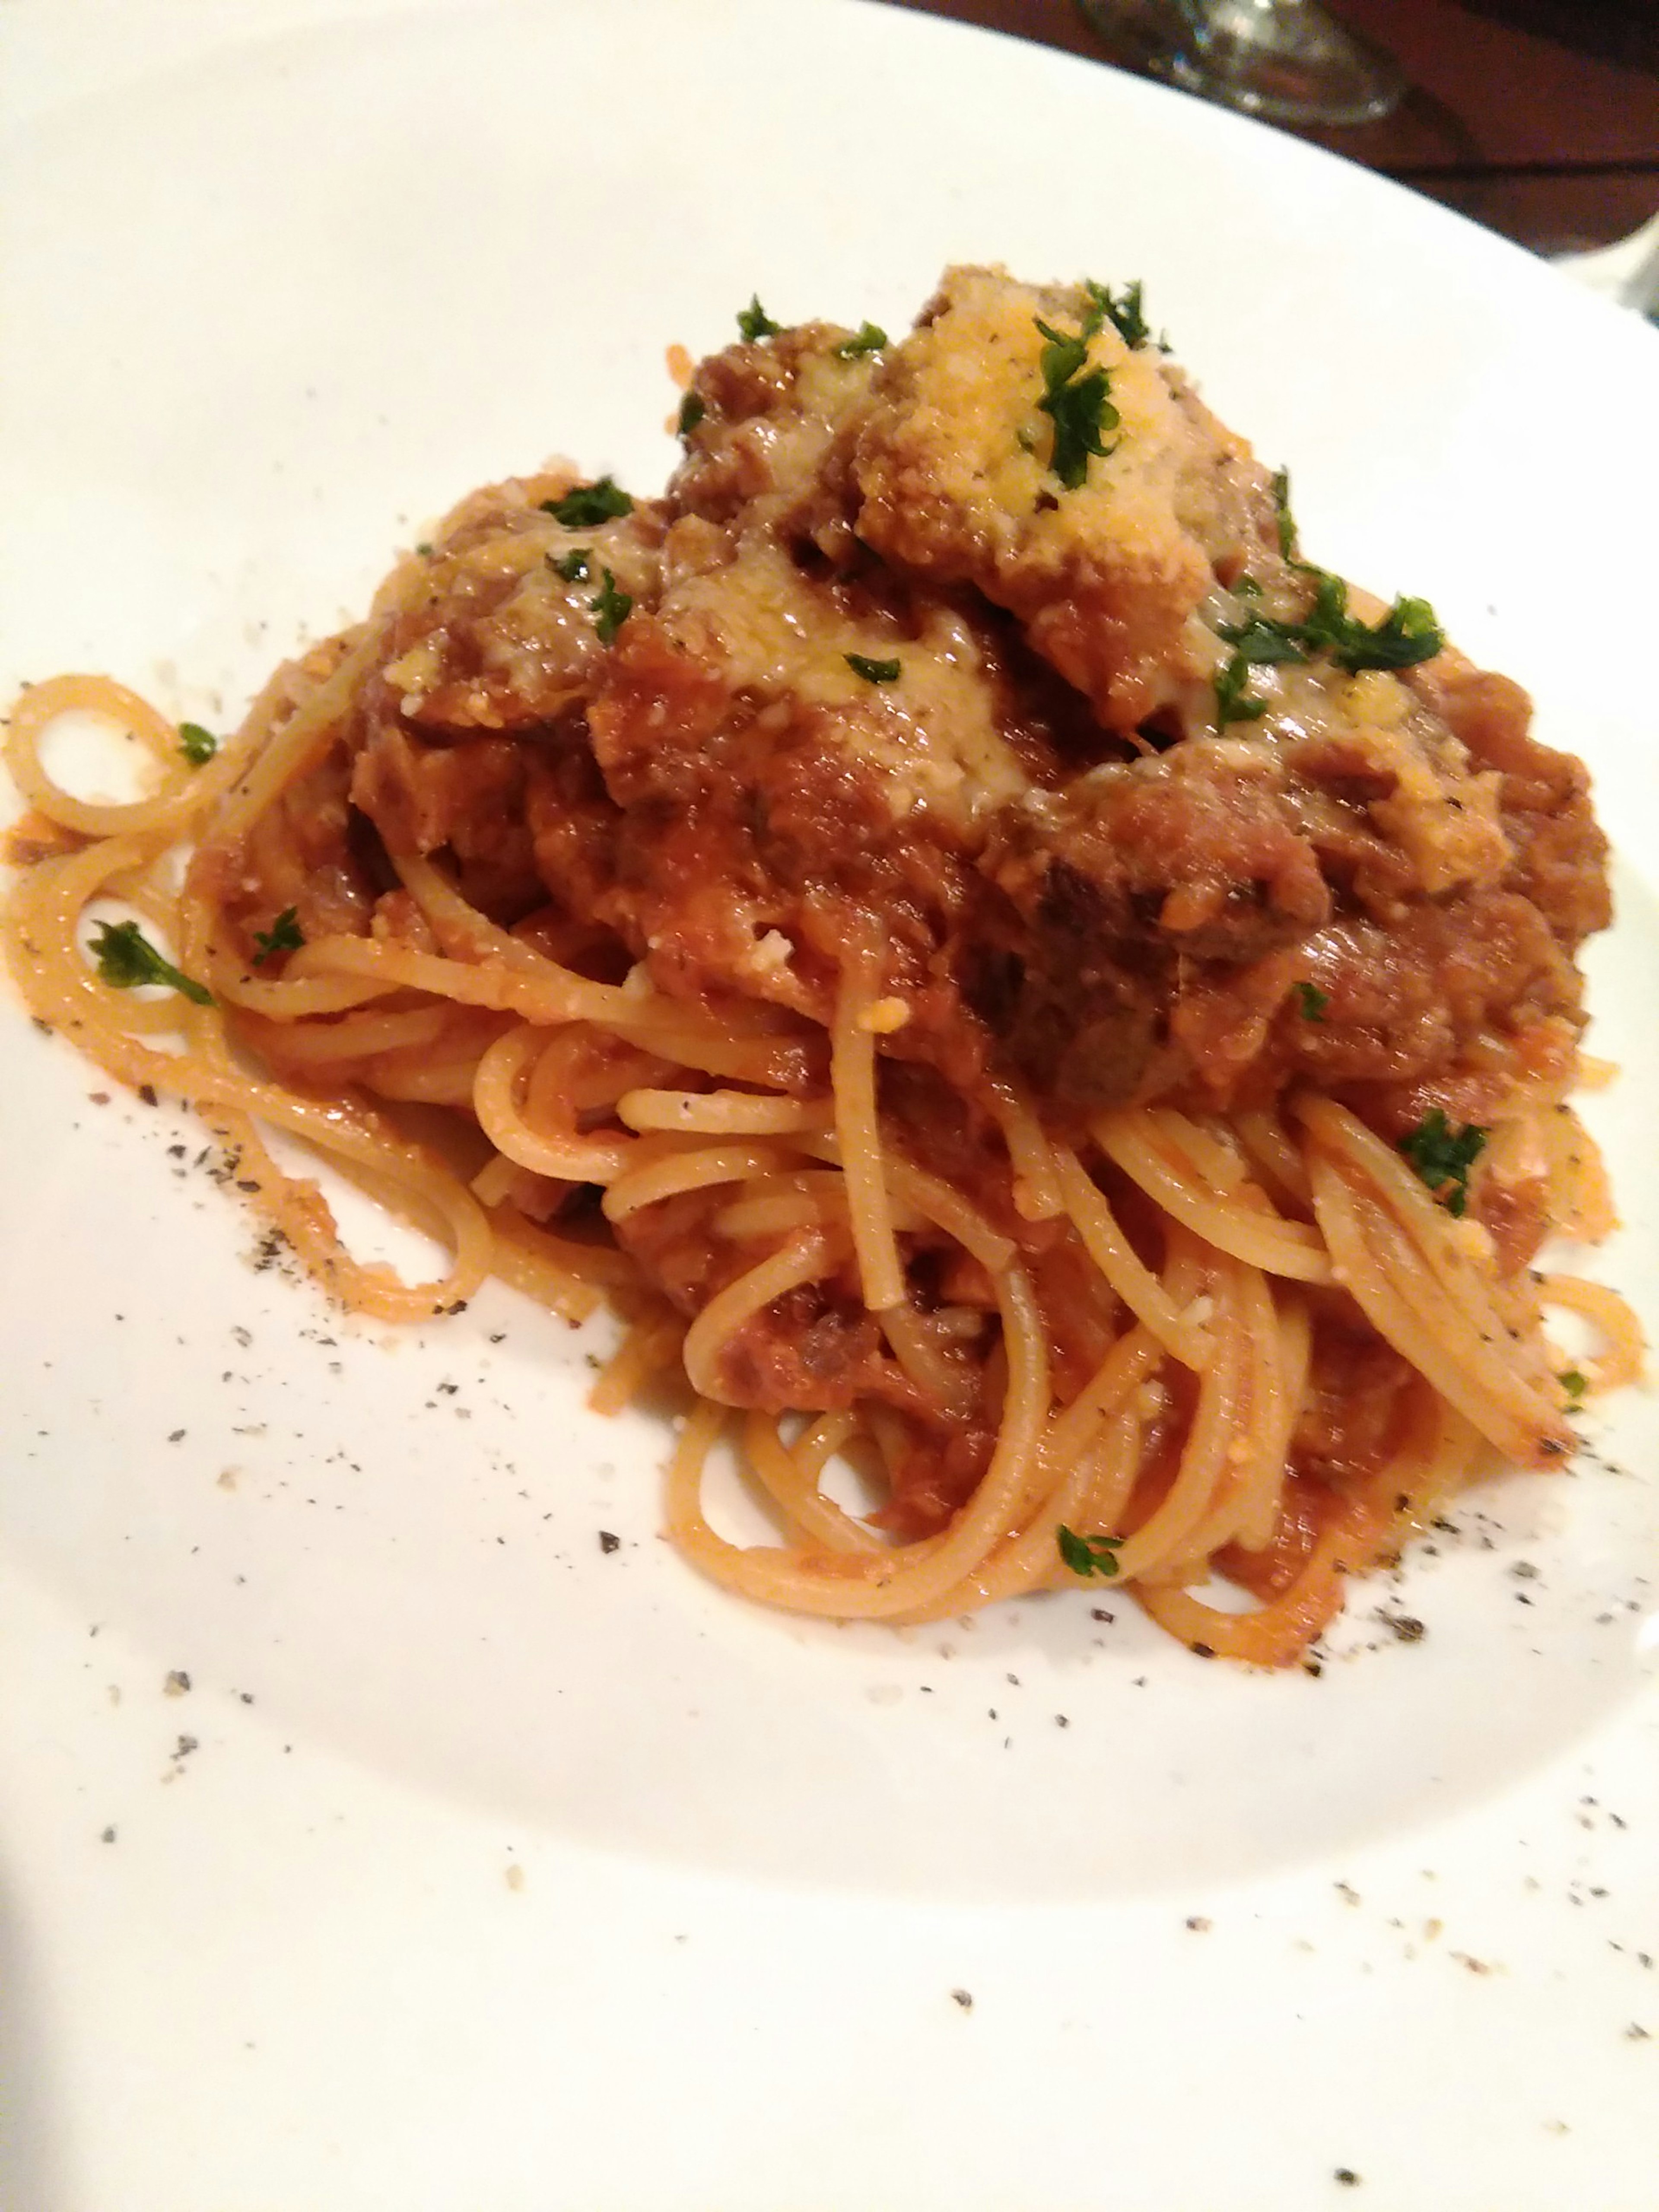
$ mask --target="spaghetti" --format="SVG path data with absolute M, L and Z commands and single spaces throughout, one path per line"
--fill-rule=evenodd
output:
M 1641 1338 L 1614 1293 L 1530 1266 L 1544 1233 L 1610 1226 L 1605 1177 L 1566 1101 L 1578 1067 L 1577 943 L 1607 919 L 1603 849 L 1578 763 L 1534 742 L 1521 693 L 1460 660 L 1419 601 L 1382 609 L 1301 558 L 1285 495 L 1148 342 L 1136 291 L 1030 289 L 994 270 L 955 270 L 903 342 L 817 324 L 744 339 L 695 371 L 681 468 L 659 502 L 558 470 L 477 493 L 389 577 L 365 623 L 276 672 L 234 740 L 198 765 L 153 708 L 105 678 L 64 677 L 28 689 L 12 712 L 6 757 L 27 805 L 6 944 L 30 1009 L 118 1078 L 188 1100 L 240 1155 L 238 1183 L 330 1292 L 366 1315 L 408 1320 L 459 1308 L 492 1273 L 574 1321 L 608 1299 L 629 1326 L 594 1398 L 612 1409 L 656 1379 L 690 1394 L 666 1480 L 669 1534 L 690 1562 L 730 1590 L 801 1613 L 914 1623 L 1104 1575 L 1194 1649 L 1271 1665 L 1296 1658 L 1340 1608 L 1344 1587 L 1490 1466 L 1561 1462 L 1577 1396 L 1638 1373 Z M 414 1285 L 348 1253 L 318 1187 L 277 1164 L 269 1131 L 297 1137 L 447 1249 L 442 1273 Z M 160 780 L 138 802 L 83 802 L 48 774 L 41 742 L 62 714 L 91 712 L 140 738 Z M 773 1544 L 729 1542 L 703 1511 L 704 1462 L 729 1435 L 778 1529 Z M 1546 1308 L 1570 1309 L 1607 1341 L 1586 1382 L 1548 1346 Z M 100 907 L 166 941 L 126 973 L 88 938 Z M 860 1516 L 824 1486 L 842 1462 L 884 1500 Z M 1250 1601 L 1207 1601 L 1215 1574 Z

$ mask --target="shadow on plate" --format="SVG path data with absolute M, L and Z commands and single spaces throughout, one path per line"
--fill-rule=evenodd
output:
M 0 1890 L 0 2202 L 9 2212 L 67 2212 L 50 2055 L 38 1981 L 25 1932 L 9 1898 Z

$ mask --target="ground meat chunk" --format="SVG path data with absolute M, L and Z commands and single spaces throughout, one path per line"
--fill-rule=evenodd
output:
M 1379 1467 L 1395 1440 L 1402 1395 L 1413 1372 L 1401 1356 L 1368 1331 L 1356 1326 L 1352 1314 L 1333 1303 L 1315 1308 L 1309 1399 L 1291 1440 L 1289 1461 L 1297 1473 L 1339 1488 L 1362 1481 Z
M 728 1401 L 772 1412 L 845 1410 L 860 1395 L 892 1395 L 896 1382 L 875 1319 L 864 1306 L 854 1276 L 846 1269 L 820 1283 L 805 1285 L 775 1301 L 734 1332 L 720 1359 Z M 763 1254 L 722 1238 L 713 1224 L 728 1194 L 688 1192 L 635 1212 L 614 1225 L 617 1239 L 681 1312 L 693 1316 L 720 1290 L 754 1265 Z M 908 1391 L 899 1382 L 896 1395 L 908 1400 Z
M 1316 937 L 1306 949 L 1306 972 L 1326 998 L 1318 1022 L 1286 1009 L 1287 1042 L 1297 1072 L 1328 1087 L 1352 1083 L 1405 1083 L 1452 1068 L 1469 1038 L 1509 1039 L 1556 1016 L 1577 1019 L 1582 998 L 1578 978 L 1534 905 L 1514 891 L 1488 890 L 1417 907 L 1395 928 L 1357 917 L 1343 920 Z
M 1320 927 L 1330 915 L 1330 896 L 1311 850 L 1286 812 L 1271 760 L 1259 756 L 1240 763 L 1214 749 L 1188 747 L 1167 759 L 1101 769 L 1073 784 L 1053 807 L 1042 805 L 1032 850 L 1012 854 L 995 869 L 998 886 L 1039 920 L 1052 907 L 1074 926 L 1080 908 L 1089 911 L 1093 938 L 1123 942 L 1157 931 L 1172 950 L 1199 960 L 1249 961 Z M 1064 892 L 1051 891 L 1048 879 L 1057 873 L 1066 880 Z
M 1559 943 L 1570 952 L 1612 920 L 1607 872 L 1607 842 L 1592 812 L 1588 772 L 1576 757 L 1544 746 L 1530 736 L 1531 703 L 1521 688 L 1505 677 L 1475 669 L 1463 656 L 1449 648 L 1413 674 L 1414 687 L 1442 716 L 1474 758 L 1501 775 L 1502 817 L 1514 853 L 1507 884 L 1537 907 Z
M 247 931 L 268 927 L 273 916 L 293 907 L 301 934 L 307 939 L 337 933 L 355 933 L 366 927 L 374 890 L 353 847 L 348 799 L 349 764 L 336 754 L 296 780 L 255 823 L 225 901 L 228 912 L 245 922 Z
M 1502 778 L 1473 761 L 1449 727 L 1393 675 L 1376 671 L 1350 676 L 1328 665 L 1287 672 L 1284 719 L 1273 726 L 1277 753 L 1285 765 L 1302 829 L 1319 855 L 1321 866 L 1346 901 L 1388 922 L 1399 919 L 1415 901 L 1498 884 L 1515 859 L 1502 811 Z
M 648 502 L 596 526 L 566 527 L 548 510 L 572 485 L 568 471 L 510 482 L 476 495 L 459 512 L 464 521 L 422 557 L 426 590 L 400 607 L 389 625 L 385 660 L 368 717 L 372 725 L 395 717 L 432 735 L 526 730 L 557 719 L 583 698 L 605 657 L 597 617 L 607 573 L 613 590 L 639 601 L 656 588 L 663 526 L 659 509 Z
M 900 1461 L 893 1474 L 888 1503 L 869 1518 L 902 1543 L 934 1534 L 945 1528 L 975 1491 L 990 1463 L 995 1443 L 995 1430 L 983 1424 L 950 1428 L 941 1423 L 934 1433 L 924 1429 L 917 1443 Z
M 629 619 L 588 710 L 592 758 L 617 809 L 609 908 L 664 988 L 692 998 L 739 992 L 828 1021 L 850 945 L 869 939 L 881 957 L 884 989 L 903 998 L 908 1050 L 936 1039 L 941 1057 L 970 1049 L 950 948 L 963 905 L 975 891 L 970 861 L 999 810 L 1029 790 L 1034 774 L 1058 781 L 1064 772 L 1042 719 L 1010 676 L 1000 623 L 982 611 L 817 571 L 762 529 L 748 528 L 702 545 L 695 566 L 675 564 L 654 608 Z
M 811 323 L 781 333 L 769 343 L 741 343 L 705 360 L 696 372 L 690 395 L 701 410 L 686 435 L 686 457 L 670 489 L 677 510 L 723 524 L 740 520 L 773 530 L 786 541 L 808 540 L 842 560 L 854 552 L 842 440 L 847 426 L 870 381 L 874 363 L 868 352 L 849 356 L 842 350 L 854 334 L 838 326 Z
M 394 723 L 384 725 L 356 757 L 350 783 L 351 803 L 374 823 L 390 848 L 426 854 L 447 849 L 465 896 L 498 920 L 515 919 L 542 902 L 543 890 L 526 813 L 527 759 L 522 748 L 503 737 L 483 737 L 453 744 L 428 744 Z
M 730 1401 L 770 1412 L 847 1410 L 861 1396 L 886 1395 L 878 1324 L 864 1306 L 856 1285 L 849 1280 L 837 1295 L 816 1284 L 789 1294 L 735 1331 L 720 1358 L 721 1375 Z
M 1237 988 L 1241 972 L 1305 939 L 1328 921 L 1332 901 L 1311 847 L 1298 833 L 1271 758 L 1187 745 L 1162 758 L 1095 772 L 1073 784 L 1060 800 L 1028 806 L 984 865 L 1001 898 L 987 908 L 987 951 L 1002 954 L 1001 977 L 1012 999 L 996 1007 L 996 966 L 979 963 L 980 1002 L 1028 1078 L 1071 1107 L 1096 1108 L 1124 1103 L 1169 1073 L 1182 1051 L 1224 1091 L 1240 1053 L 1237 1015 L 1243 1010 L 1246 1059 L 1291 979 L 1273 970 L 1265 1007 Z M 1171 1001 L 1217 977 L 1228 993 L 1228 1023 L 1171 1033 Z

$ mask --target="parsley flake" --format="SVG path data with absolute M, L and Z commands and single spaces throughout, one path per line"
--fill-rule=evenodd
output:
M 865 319 L 855 335 L 837 345 L 835 349 L 836 356 L 844 360 L 852 360 L 882 350 L 889 343 L 887 333 L 870 320 Z
M 1109 375 L 1103 367 L 1087 370 L 1089 325 L 1081 336 L 1058 331 L 1039 318 L 1035 324 L 1046 342 L 1038 359 L 1045 389 L 1038 410 L 1048 415 L 1054 426 L 1051 468 L 1066 489 L 1076 490 L 1085 483 L 1089 457 L 1105 458 L 1111 450 L 1103 441 L 1103 433 L 1118 427 L 1121 417 L 1110 401 Z
M 1062 1523 L 1056 1529 L 1057 1547 L 1061 1560 L 1073 1574 L 1085 1579 L 1097 1575 L 1103 1579 L 1111 1579 L 1118 1574 L 1116 1553 L 1124 1540 L 1118 1537 L 1080 1534 Z
M 706 402 L 702 395 L 695 391 L 688 391 L 684 397 L 679 411 L 677 426 L 678 434 L 683 438 L 688 437 L 703 420 L 707 412 Z
M 1085 368 L 1087 361 L 1087 339 L 1099 323 L 1086 324 L 1081 334 L 1073 335 L 1058 331 L 1041 319 L 1035 318 L 1036 327 L 1047 341 L 1039 356 L 1039 366 L 1046 390 L 1051 393 Z
M 197 1005 L 207 1006 L 213 1002 L 208 990 L 164 958 L 143 936 L 136 920 L 118 924 L 99 923 L 92 947 L 100 979 L 113 988 L 124 990 L 153 985 L 176 990 Z
M 1310 1022 L 1322 1023 L 1329 1002 L 1328 994 L 1310 981 L 1299 981 L 1294 987 L 1304 1018 Z
M 1085 336 L 1100 328 L 1103 320 L 1109 320 L 1126 345 L 1133 349 L 1145 346 L 1152 335 L 1143 313 L 1143 284 L 1139 279 L 1126 285 L 1119 300 L 1109 288 L 1087 279 L 1085 286 L 1092 303 L 1091 319 L 1085 319 Z
M 1297 626 L 1286 624 L 1252 611 L 1245 623 L 1219 625 L 1218 633 L 1249 666 L 1301 663 L 1308 658 L 1298 638 Z
M 1419 598 L 1398 597 L 1389 611 L 1374 627 L 1351 622 L 1332 649 L 1336 664 L 1352 672 L 1364 670 L 1396 670 L 1415 665 L 1440 653 L 1446 641 L 1430 603 Z
M 634 501 L 608 474 L 589 485 L 579 486 L 558 500 L 541 501 L 541 508 L 565 527 L 574 529 L 594 527 L 632 512 Z
M 1297 558 L 1298 538 L 1297 528 L 1290 507 L 1290 482 L 1288 470 L 1282 468 L 1275 472 L 1272 479 L 1272 488 L 1277 512 L 1277 532 L 1280 555 L 1289 562 Z
M 590 573 L 592 550 L 588 548 L 576 548 L 561 560 L 554 560 L 551 556 L 547 556 L 549 566 L 565 581 L 576 581 L 586 579 Z
M 306 941 L 298 922 L 297 908 L 291 905 L 278 913 L 269 932 L 254 931 L 254 943 L 257 948 L 252 957 L 252 965 L 258 966 L 276 952 L 299 950 Z
M 1347 612 L 1347 586 L 1340 579 L 1300 558 L 1298 530 L 1290 507 L 1289 471 L 1281 468 L 1272 477 L 1280 553 L 1291 566 L 1317 580 L 1314 608 L 1303 623 L 1280 626 L 1293 638 L 1313 649 L 1328 651 L 1337 665 L 1348 672 L 1404 669 L 1433 658 L 1444 648 L 1444 635 L 1428 601 L 1401 595 L 1379 623 L 1370 626 Z
M 1250 665 L 1241 651 L 1235 650 L 1214 683 L 1218 723 L 1224 727 L 1230 722 L 1256 720 L 1267 712 L 1268 701 L 1248 694 Z
M 608 647 L 613 642 L 619 629 L 628 617 L 633 607 L 632 596 L 617 590 L 613 573 L 608 568 L 601 569 L 601 590 L 588 604 L 595 617 L 596 632 L 601 644 Z
M 1398 1147 L 1419 1177 L 1454 1218 L 1461 1218 L 1467 1212 L 1468 1172 L 1487 1141 L 1488 1130 L 1477 1125 L 1453 1126 L 1441 1108 L 1431 1109 L 1413 1130 L 1399 1140 Z
M 1053 390 L 1039 403 L 1040 410 L 1048 414 L 1054 425 L 1051 466 L 1064 487 L 1073 491 L 1085 483 L 1089 457 L 1106 458 L 1111 450 L 1103 441 L 1103 432 L 1115 427 L 1121 418 L 1109 399 L 1109 385 L 1106 370 L 1097 368 L 1065 386 Z
M 218 747 L 218 739 L 200 724 L 186 721 L 179 726 L 179 752 L 193 767 L 202 766 L 215 755 Z
M 757 295 L 753 295 L 749 307 L 738 313 L 737 319 L 741 338 L 750 343 L 756 343 L 781 333 L 782 326 L 771 319 L 760 303 Z
M 1218 633 L 1249 665 L 1300 664 L 1323 652 L 1347 672 L 1408 668 L 1432 657 L 1443 649 L 1445 639 L 1428 601 L 1401 597 L 1376 624 L 1370 625 L 1348 612 L 1348 586 L 1340 578 L 1306 563 L 1296 564 L 1317 580 L 1313 605 L 1302 621 L 1286 622 L 1250 608 L 1243 623 L 1219 625 Z
M 879 659 L 849 652 L 842 657 L 854 672 L 872 684 L 890 683 L 898 679 L 902 672 L 902 663 L 899 658 Z
M 1559 1374 L 1558 1380 L 1570 1399 L 1576 1403 L 1583 1399 L 1588 1388 L 1588 1379 L 1583 1372 L 1575 1369 L 1570 1369 Z
M 1292 627 L 1303 641 L 1315 648 L 1335 645 L 1344 638 L 1352 624 L 1347 611 L 1348 590 L 1346 581 L 1333 574 L 1306 564 L 1298 564 L 1316 580 L 1314 605 L 1302 623 Z

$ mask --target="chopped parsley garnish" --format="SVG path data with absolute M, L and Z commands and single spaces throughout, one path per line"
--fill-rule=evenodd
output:
M 416 544 L 415 549 L 416 555 L 422 557 L 430 557 L 434 550 L 433 544 L 429 541 L 422 541 Z
M 1328 994 L 1309 981 L 1299 981 L 1294 987 L 1304 1018 L 1314 1023 L 1322 1023 L 1329 1002 Z
M 1093 304 L 1091 320 L 1085 320 L 1085 336 L 1100 328 L 1103 320 L 1109 320 L 1126 345 L 1133 349 L 1144 346 L 1152 335 L 1143 314 L 1143 284 L 1139 279 L 1125 286 L 1121 300 L 1115 295 L 1111 288 L 1087 280 L 1085 287 Z
M 590 611 L 594 614 L 596 632 L 602 645 L 609 646 L 613 642 L 618 630 L 631 611 L 633 605 L 632 596 L 617 590 L 613 573 L 607 568 L 601 570 L 601 590 L 589 603 Z
M 541 502 L 541 507 L 564 527 L 575 529 L 593 527 L 632 512 L 634 500 L 607 475 L 590 484 L 576 488 L 558 500 Z
M 1109 376 L 1103 367 L 1085 371 L 1088 357 L 1088 336 L 1100 325 L 1097 319 L 1078 337 L 1059 332 L 1038 318 L 1036 325 L 1046 342 L 1038 360 L 1045 392 L 1037 406 L 1050 416 L 1054 428 L 1051 467 L 1066 489 L 1075 490 L 1085 483 L 1089 457 L 1105 458 L 1110 450 L 1103 441 L 1103 433 L 1118 428 L 1121 417 L 1110 401 Z
M 1559 1374 L 1558 1380 L 1570 1399 L 1576 1402 L 1583 1399 L 1588 1388 L 1588 1379 L 1583 1372 L 1575 1369 L 1570 1369 Z
M 1250 608 L 1243 623 L 1218 625 L 1218 634 L 1249 665 L 1303 664 L 1316 653 L 1328 653 L 1338 666 L 1351 673 L 1364 670 L 1400 670 L 1429 659 L 1442 650 L 1445 641 L 1431 605 L 1424 599 L 1401 597 L 1376 624 L 1370 625 L 1348 612 L 1346 584 L 1333 574 L 1297 563 L 1317 579 L 1313 607 L 1301 622 L 1285 622 Z
M 1302 641 L 1316 649 L 1340 641 L 1350 622 L 1347 611 L 1348 586 L 1341 578 L 1317 568 L 1299 564 L 1316 579 L 1316 595 L 1313 607 L 1303 624 L 1293 626 Z
M 779 334 L 783 327 L 769 316 L 756 295 L 752 295 L 750 306 L 739 312 L 737 319 L 740 337 L 752 343 Z
M 1440 1108 L 1431 1109 L 1414 1129 L 1399 1141 L 1399 1149 L 1420 1178 L 1455 1218 L 1466 1213 L 1469 1171 L 1486 1144 L 1488 1133 L 1485 1127 L 1474 1125 L 1454 1126 Z
M 1272 485 L 1277 512 L 1278 538 L 1281 556 L 1288 561 L 1295 561 L 1297 556 L 1298 538 L 1297 528 L 1290 508 L 1290 483 L 1288 470 L 1281 468 L 1272 477 Z
M 137 921 L 130 921 L 118 924 L 99 923 L 92 948 L 101 980 L 116 988 L 127 989 L 155 985 L 176 990 L 197 1005 L 212 1004 L 210 992 L 166 959 L 144 938 Z
M 837 345 L 835 351 L 838 357 L 846 360 L 852 360 L 884 349 L 889 342 L 886 331 L 866 319 L 854 336 Z
M 1241 651 L 1235 650 L 1214 683 L 1218 723 L 1223 726 L 1232 721 L 1257 720 L 1267 711 L 1268 702 L 1248 694 L 1250 665 Z
M 1074 1575 L 1085 1579 L 1097 1575 L 1108 1580 L 1118 1574 L 1116 1553 L 1124 1540 L 1117 1537 L 1079 1534 L 1063 1523 L 1056 1530 L 1058 1552 L 1063 1563 Z
M 306 941 L 299 925 L 296 907 L 289 906 L 278 913 L 269 932 L 254 932 L 254 943 L 257 948 L 252 957 L 254 965 L 258 966 L 276 952 L 299 950 Z
M 555 561 L 551 556 L 547 556 L 549 566 L 565 581 L 576 581 L 586 579 L 590 572 L 592 552 L 590 548 L 576 548 L 562 559 Z
M 1436 656 L 1444 647 L 1444 636 L 1428 601 L 1401 595 L 1378 623 L 1370 626 L 1347 612 L 1347 586 L 1340 579 L 1300 558 L 1298 530 L 1291 511 L 1289 471 L 1280 469 L 1272 478 L 1280 553 L 1292 566 L 1316 579 L 1316 605 L 1304 623 L 1279 626 L 1286 635 L 1315 650 L 1328 650 L 1337 665 L 1351 673 L 1366 670 L 1396 670 L 1415 665 Z
M 902 672 L 902 663 L 899 658 L 879 659 L 849 652 L 843 656 L 848 665 L 859 675 L 871 684 L 877 684 L 893 682 L 898 679 Z
M 701 394 L 694 391 L 688 391 L 684 397 L 679 411 L 677 426 L 678 434 L 684 438 L 689 436 L 704 419 L 707 410 L 706 402 Z
M 1087 338 L 1098 325 L 1097 320 L 1091 325 L 1085 325 L 1083 333 L 1074 336 L 1060 332 L 1037 317 L 1035 325 L 1047 342 L 1038 359 L 1046 392 L 1051 393 L 1081 370 L 1087 362 Z
M 1268 665 L 1304 662 L 1308 658 L 1300 641 L 1297 626 L 1280 623 L 1253 611 L 1243 623 L 1220 626 L 1218 634 L 1249 665 Z
M 1431 606 L 1425 599 L 1398 596 L 1388 613 L 1374 627 L 1350 620 L 1340 640 L 1333 645 L 1333 657 L 1339 665 L 1352 672 L 1365 670 L 1397 670 L 1418 665 L 1439 654 L 1446 642 Z
M 192 766 L 200 767 L 211 758 L 217 750 L 218 738 L 198 723 L 186 721 L 179 726 L 179 752 Z

